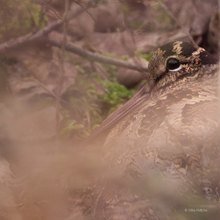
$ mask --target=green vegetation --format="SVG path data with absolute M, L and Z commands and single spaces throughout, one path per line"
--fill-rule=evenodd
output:
M 86 71 L 82 65 L 77 65 L 75 66 L 79 73 L 76 78 L 75 84 L 68 89 L 63 96 L 65 103 L 63 106 L 63 114 L 62 127 L 60 132 L 62 136 L 73 137 L 83 137 L 88 136 L 92 129 L 98 124 L 112 111 L 119 105 L 123 103 L 131 97 L 133 91 L 128 89 L 124 86 L 118 83 L 115 78 L 115 74 L 117 69 L 111 65 L 106 65 L 105 67 L 108 74 L 108 79 L 104 79 L 95 72 L 90 72 Z
M 120 104 L 124 101 L 131 97 L 132 93 L 132 91 L 128 89 L 124 86 L 118 83 L 119 82 L 114 82 L 106 80 L 102 82 L 106 92 L 101 96 L 102 101 L 106 104 L 110 106 L 112 108 L 114 108 Z
M 106 65 L 105 67 L 108 73 L 108 79 L 102 80 L 104 79 L 98 80 L 100 79 L 97 80 L 102 88 L 102 90 L 101 94 L 98 94 L 99 100 L 102 107 L 101 114 L 102 117 L 105 117 L 119 105 L 123 103 L 131 97 L 133 92 L 134 91 L 130 90 L 123 85 L 117 82 L 116 77 L 117 67 L 112 65 Z

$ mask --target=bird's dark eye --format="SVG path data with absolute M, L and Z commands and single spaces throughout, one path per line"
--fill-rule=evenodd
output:
M 169 58 L 166 63 L 166 66 L 168 70 L 174 71 L 180 68 L 181 66 L 181 64 L 179 60 L 175 58 Z

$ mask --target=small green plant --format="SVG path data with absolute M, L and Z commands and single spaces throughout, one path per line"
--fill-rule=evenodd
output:
M 124 86 L 115 81 L 110 81 L 106 80 L 102 82 L 105 90 L 105 92 L 101 97 L 101 99 L 105 105 L 106 104 L 110 109 L 110 111 L 126 100 L 130 98 L 132 94 L 132 91 L 128 89 Z

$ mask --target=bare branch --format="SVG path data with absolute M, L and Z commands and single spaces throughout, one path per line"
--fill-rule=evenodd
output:
M 76 46 L 71 43 L 67 43 L 64 48 L 68 51 L 78 55 L 86 59 L 97 62 L 114 65 L 121 67 L 135 70 L 141 72 L 146 72 L 147 70 L 147 68 L 142 66 L 133 64 L 129 62 L 123 61 L 118 59 L 112 58 L 99 54 L 88 51 L 83 49 Z M 62 42 L 63 41 L 50 38 L 48 40 L 51 45 L 62 48 Z
M 30 33 L 26 35 L 19 37 L 15 39 L 12 39 L 8 41 L 1 44 L 0 45 L 0 53 L 5 52 L 7 50 L 12 49 L 25 43 L 28 43 L 34 41 L 47 34 L 51 31 L 58 27 L 58 26 L 62 24 L 62 20 L 58 20 L 48 25 L 42 29 L 38 31 L 35 33 Z
M 40 38 L 45 36 L 55 29 L 56 29 L 62 25 L 64 21 L 63 19 L 59 19 L 53 22 L 52 22 L 40 30 L 36 32 L 29 33 L 23 36 L 19 37 L 15 39 L 12 39 L 8 41 L 1 44 L 0 45 L 0 53 L 7 51 L 5 50 L 13 49 L 21 45 L 32 42 L 33 41 L 39 40 Z M 75 12 L 71 11 L 67 14 L 66 19 L 67 20 L 69 20 L 75 18 L 81 14 L 86 11 L 90 8 L 93 7 L 93 3 L 91 1 L 88 5 L 83 8 L 81 8 Z

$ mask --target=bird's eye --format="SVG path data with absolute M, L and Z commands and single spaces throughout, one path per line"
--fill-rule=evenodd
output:
M 167 69 L 171 71 L 175 71 L 181 69 L 181 64 L 179 60 L 175 58 L 169 58 L 166 63 L 166 65 Z

